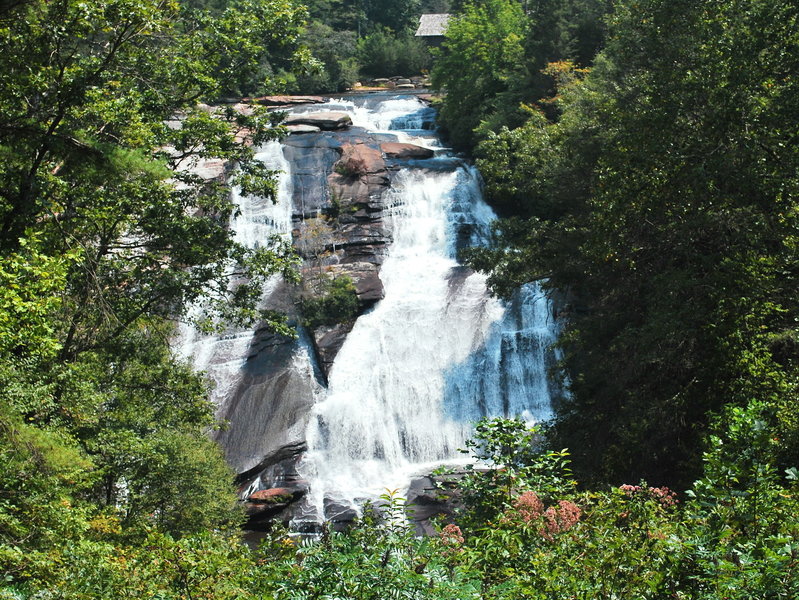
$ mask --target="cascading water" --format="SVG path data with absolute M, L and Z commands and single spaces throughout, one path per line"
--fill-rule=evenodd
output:
M 357 319 L 340 348 L 325 364 L 328 387 L 323 389 L 318 330 L 304 332 L 296 342 L 261 330 L 230 330 L 221 335 L 203 336 L 185 327 L 176 348 L 213 379 L 217 414 L 230 425 L 215 435 L 244 484 L 243 497 L 265 488 L 280 487 L 304 497 L 303 504 L 290 510 L 297 521 L 320 521 L 391 489 L 407 487 L 413 475 L 428 471 L 436 465 L 463 462 L 460 452 L 475 420 L 483 416 L 520 415 L 533 422 L 550 418 L 552 390 L 546 372 L 555 363 L 550 346 L 556 334 L 550 306 L 536 285 L 524 286 L 508 304 L 489 295 L 484 277 L 457 263 L 457 249 L 487 243 L 494 214 L 481 197 L 479 173 L 443 148 L 433 129 L 435 112 L 414 97 L 373 95 L 295 109 L 291 112 L 347 111 L 355 124 L 350 131 L 293 136 L 282 146 L 275 142 L 264 147 L 258 157 L 270 168 L 282 171 L 277 204 L 258 198 L 233 197 L 240 209 L 230 225 L 240 242 L 255 248 L 277 234 L 287 239 L 300 222 L 330 208 L 329 181 L 342 144 L 367 144 L 374 148 L 387 141 L 409 142 L 435 151 L 435 158 L 387 161 L 389 169 L 371 177 L 383 187 L 338 218 L 339 231 L 349 230 L 348 251 L 330 256 L 326 267 L 379 270 L 383 298 Z M 293 310 L 293 292 L 276 276 L 264 286 L 263 307 Z M 381 244 L 393 239 L 386 254 Z M 380 211 L 372 222 L 369 211 Z
M 290 239 L 292 219 L 290 164 L 285 160 L 280 142 L 269 142 L 256 154 L 256 158 L 273 170 L 279 172 L 277 197 L 275 202 L 261 197 L 243 197 L 237 188 L 232 191 L 232 199 L 237 209 L 229 224 L 237 241 L 252 249 L 266 243 L 275 236 Z M 219 334 L 203 335 L 192 325 L 184 324 L 180 329 L 175 345 L 178 355 L 191 360 L 196 369 L 204 371 L 213 383 L 212 398 L 218 407 L 223 406 L 239 383 L 242 369 L 248 357 L 254 333 L 251 329 L 231 329 Z M 267 303 L 272 292 L 281 279 L 275 275 L 267 282 L 262 295 L 262 305 Z M 192 306 L 189 312 L 190 319 L 202 316 L 202 306 Z
M 311 482 L 309 501 L 320 519 L 325 502 L 354 506 L 362 499 L 375 497 L 387 489 L 404 488 L 413 474 L 422 472 L 436 464 L 457 462 L 473 421 L 483 416 L 522 415 L 537 422 L 551 417 L 547 369 L 553 362 L 548 348 L 556 335 L 550 306 L 536 285 L 525 286 L 507 306 L 489 295 L 484 278 L 456 263 L 457 246 L 485 243 L 494 214 L 482 199 L 477 173 L 452 156 L 443 155 L 399 171 L 386 198 L 394 240 L 379 274 L 385 289 L 385 298 L 358 319 L 332 365 L 327 393 L 314 407 L 307 433 L 309 448 L 300 469 Z M 351 112 L 355 124 L 374 130 L 425 129 L 429 111 L 417 99 L 406 97 L 364 105 L 334 100 L 327 108 Z M 438 140 L 418 137 L 406 130 L 400 139 L 435 148 Z

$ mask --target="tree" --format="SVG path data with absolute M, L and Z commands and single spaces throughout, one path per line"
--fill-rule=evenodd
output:
M 207 12 L 169 0 L 25 0 L 0 7 L 0 269 L 0 373 L 2 429 L 0 448 L 4 472 L 0 542 L 7 582 L 22 585 L 37 579 L 46 588 L 62 575 L 67 548 L 102 554 L 106 546 L 139 539 L 152 528 L 178 536 L 235 522 L 231 476 L 219 452 L 205 436 L 215 422 L 204 379 L 174 357 L 169 345 L 175 322 L 190 302 L 207 302 L 209 316 L 255 321 L 285 332 L 283 321 L 255 310 L 262 280 L 279 271 L 292 279 L 297 261 L 288 244 L 275 241 L 253 250 L 238 244 L 226 224 L 235 207 L 229 199 L 229 183 L 266 197 L 275 195 L 274 174 L 253 158 L 258 145 L 281 136 L 280 117 L 262 109 L 214 108 L 198 104 L 247 85 L 266 63 L 294 51 L 304 12 L 283 0 L 240 0 Z M 210 158 L 225 161 L 233 167 L 229 181 L 197 174 L 197 161 Z
M 502 132 L 483 146 L 496 193 L 522 203 L 532 219 L 500 226 L 505 240 L 517 240 L 510 252 L 500 251 L 500 268 L 514 281 L 546 276 L 549 288 L 561 290 L 570 304 L 569 321 L 561 340 L 571 390 L 554 429 L 556 444 L 572 448 L 575 467 L 584 479 L 655 481 L 686 487 L 699 473 L 698 446 L 712 414 L 728 403 L 740 405 L 755 397 L 778 407 L 785 466 L 796 461 L 796 411 L 791 407 L 796 378 L 796 280 L 792 249 L 796 235 L 796 155 L 790 141 L 796 137 L 794 80 L 786 76 L 799 62 L 799 44 L 788 24 L 796 18 L 796 7 L 786 2 L 675 3 L 656 1 L 620 4 L 611 22 L 607 47 L 586 81 L 564 94 L 560 122 L 554 127 L 534 121 L 518 132 Z M 501 174 L 502 165 L 518 164 L 532 175 L 528 185 L 513 173 Z M 533 144 L 517 144 L 525 135 L 535 137 Z
M 523 41 L 526 33 L 527 21 L 520 5 L 513 0 L 488 0 L 483 2 L 467 5 L 464 12 L 451 19 L 441 51 L 436 60 L 432 75 L 433 86 L 439 89 L 446 89 L 447 95 L 440 109 L 441 117 L 454 144 L 458 146 L 467 146 L 473 141 L 472 132 L 485 116 L 496 110 L 495 98 L 508 89 L 511 79 L 516 75 L 519 64 L 524 60 Z

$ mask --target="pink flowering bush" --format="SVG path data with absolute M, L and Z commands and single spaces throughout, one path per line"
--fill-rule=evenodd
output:
M 527 524 L 538 521 L 543 517 L 543 525 L 537 532 L 546 539 L 551 540 L 553 535 L 571 529 L 580 519 L 582 512 L 578 505 L 568 500 L 560 500 L 557 505 L 545 509 L 544 504 L 535 492 L 528 491 L 521 494 L 515 501 L 503 522 L 511 522 L 519 519 Z
M 654 500 L 664 508 L 670 508 L 676 505 L 678 502 L 676 493 L 671 490 L 667 487 L 646 487 L 639 485 L 624 484 L 618 488 L 630 498 L 635 497 Z
M 560 500 L 557 507 L 550 507 L 544 512 L 545 528 L 540 532 L 546 539 L 552 539 L 552 535 L 571 529 L 579 520 L 582 513 L 580 508 L 575 504 L 567 500 Z
M 544 511 L 544 505 L 536 493 L 531 490 L 520 495 L 516 500 L 514 504 L 515 513 L 524 521 L 529 522 L 536 519 L 542 515 Z
M 459 548 L 463 546 L 465 540 L 460 527 L 454 524 L 447 524 L 442 530 L 440 534 L 441 542 L 446 546 L 452 548 Z

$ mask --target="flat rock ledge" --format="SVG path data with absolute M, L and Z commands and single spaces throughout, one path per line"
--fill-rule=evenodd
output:
M 387 157 L 401 159 L 425 159 L 432 158 L 434 154 L 434 150 L 410 143 L 386 142 L 380 145 L 382 151 Z
M 322 130 L 329 131 L 344 129 L 350 127 L 352 123 L 350 115 L 343 112 L 328 111 L 321 112 L 302 114 L 291 116 L 283 123 L 288 126 L 297 125 L 309 125 L 318 127 Z
M 287 128 L 290 134 L 300 134 L 317 133 L 321 131 L 320 127 L 312 125 L 296 124 L 298 125 L 288 125 Z

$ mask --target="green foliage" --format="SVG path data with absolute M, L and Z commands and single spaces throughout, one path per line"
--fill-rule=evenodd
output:
M 386 29 L 379 28 L 357 42 L 357 56 L 360 63 L 362 72 L 373 77 L 391 77 L 399 74 L 409 76 L 418 74 L 429 68 L 431 59 L 430 54 L 424 42 L 407 32 L 396 34 Z
M 301 299 L 300 306 L 303 317 L 303 324 L 308 327 L 315 327 L 350 322 L 356 318 L 360 309 L 360 305 L 352 279 L 344 274 L 331 278 L 325 277 L 315 286 L 314 290 Z
M 523 124 L 529 115 L 528 106 L 538 104 L 552 119 L 558 115 L 551 102 L 556 75 L 547 71 L 547 63 L 572 60 L 579 66 L 589 66 L 602 43 L 604 34 L 603 18 L 609 7 L 607 0 L 538 0 L 522 4 L 509 0 L 482 0 L 466 3 L 458 9 L 447 30 L 445 42 L 438 52 L 432 75 L 434 87 L 447 92 L 441 107 L 441 121 L 456 146 L 470 150 L 491 132 L 497 132 L 504 126 L 514 128 Z
M 489 0 L 479 3 L 469 4 L 463 12 L 450 21 L 442 50 L 437 57 L 432 74 L 433 87 L 446 90 L 447 95 L 440 109 L 440 117 L 456 146 L 467 146 L 473 141 L 472 132 L 479 124 L 480 120 L 494 109 L 493 100 L 508 88 L 511 79 L 516 76 L 518 67 L 524 60 L 524 40 L 527 28 L 527 21 L 520 5 L 513 0 Z
M 534 488 L 547 498 L 556 497 L 571 489 L 574 484 L 568 466 L 568 454 L 565 450 L 557 452 L 543 450 L 541 446 L 542 438 L 538 428 L 530 428 L 519 419 L 481 419 L 475 426 L 474 438 L 466 442 L 467 451 L 477 461 L 476 465 L 468 465 L 469 474 L 460 485 L 469 510 L 462 520 L 462 524 L 468 527 L 479 527 L 486 522 L 494 520 L 500 513 L 511 505 L 519 490 Z
M 435 539 L 415 537 L 410 526 L 404 519 L 404 502 L 394 491 L 383 495 L 379 513 L 368 506 L 364 508 L 364 516 L 347 533 L 338 533 L 325 529 L 319 541 L 305 541 L 294 551 L 294 540 L 278 533 L 261 550 L 264 557 L 260 580 L 261 592 L 292 600 L 316 598 L 346 598 L 354 600 L 367 600 L 373 598 L 414 598 L 422 600 L 462 600 L 479 597 L 476 590 L 468 580 L 451 574 L 446 558 L 440 553 Z
M 794 67 L 799 56 L 795 32 L 783 25 L 797 18 L 794 5 L 779 2 L 678 4 L 656 1 L 620 4 L 611 21 L 607 46 L 589 75 L 560 81 L 557 109 L 562 116 L 554 125 L 535 114 L 524 127 L 489 135 L 479 150 L 490 196 L 523 217 L 497 226 L 497 248 L 475 252 L 472 264 L 485 270 L 497 266 L 490 281 L 502 293 L 532 278 L 546 278 L 548 287 L 561 291 L 569 318 L 560 342 L 572 394 L 564 400 L 554 432 L 555 444 L 572 448 L 577 473 L 585 480 L 609 481 L 647 479 L 684 487 L 699 475 L 698 447 L 713 415 L 728 403 L 742 405 L 754 397 L 774 407 L 784 468 L 797 462 L 796 411 L 790 408 L 797 379 L 794 343 L 797 308 L 793 250 L 795 237 L 796 155 L 788 146 L 796 133 L 794 82 L 776 75 Z
M 416 28 L 418 17 L 420 13 L 420 0 L 366 0 L 363 5 L 366 18 L 377 29 L 384 27 L 397 32 L 409 31 Z M 407 74 L 413 72 L 402 72 Z
M 293 279 L 297 259 L 287 243 L 275 242 L 253 251 L 236 243 L 226 224 L 235 208 L 222 181 L 200 177 L 192 169 L 202 158 L 227 160 L 240 166 L 232 182 L 247 192 L 273 198 L 275 175 L 254 159 L 256 147 L 283 134 L 278 116 L 257 108 L 251 115 L 197 104 L 253 84 L 264 61 L 290 60 L 304 12 L 280 0 L 243 0 L 210 7 L 210 12 L 176 2 L 112 0 L 92 2 L 29 0 L 0 7 L 0 255 L 0 468 L 0 559 L 5 583 L 17 590 L 68 590 L 62 581 L 75 574 L 77 588 L 90 580 L 100 587 L 75 592 L 73 597 L 104 597 L 103 583 L 88 576 L 91 555 L 97 578 L 113 570 L 115 561 L 144 551 L 139 544 L 150 535 L 181 537 L 238 523 L 230 474 L 218 449 L 206 436 L 215 423 L 204 379 L 174 357 L 169 345 L 175 320 L 190 302 L 205 302 L 209 313 L 243 322 L 259 318 L 260 283 L 278 271 Z M 285 329 L 282 319 L 270 315 L 266 323 Z
M 356 34 L 352 31 L 337 31 L 321 22 L 313 22 L 308 25 L 303 35 L 303 41 L 309 48 L 315 57 L 323 63 L 323 71 L 306 73 L 297 77 L 296 86 L 304 93 L 335 92 L 344 91 L 349 88 L 358 80 L 358 65 L 355 57 L 356 51 Z

